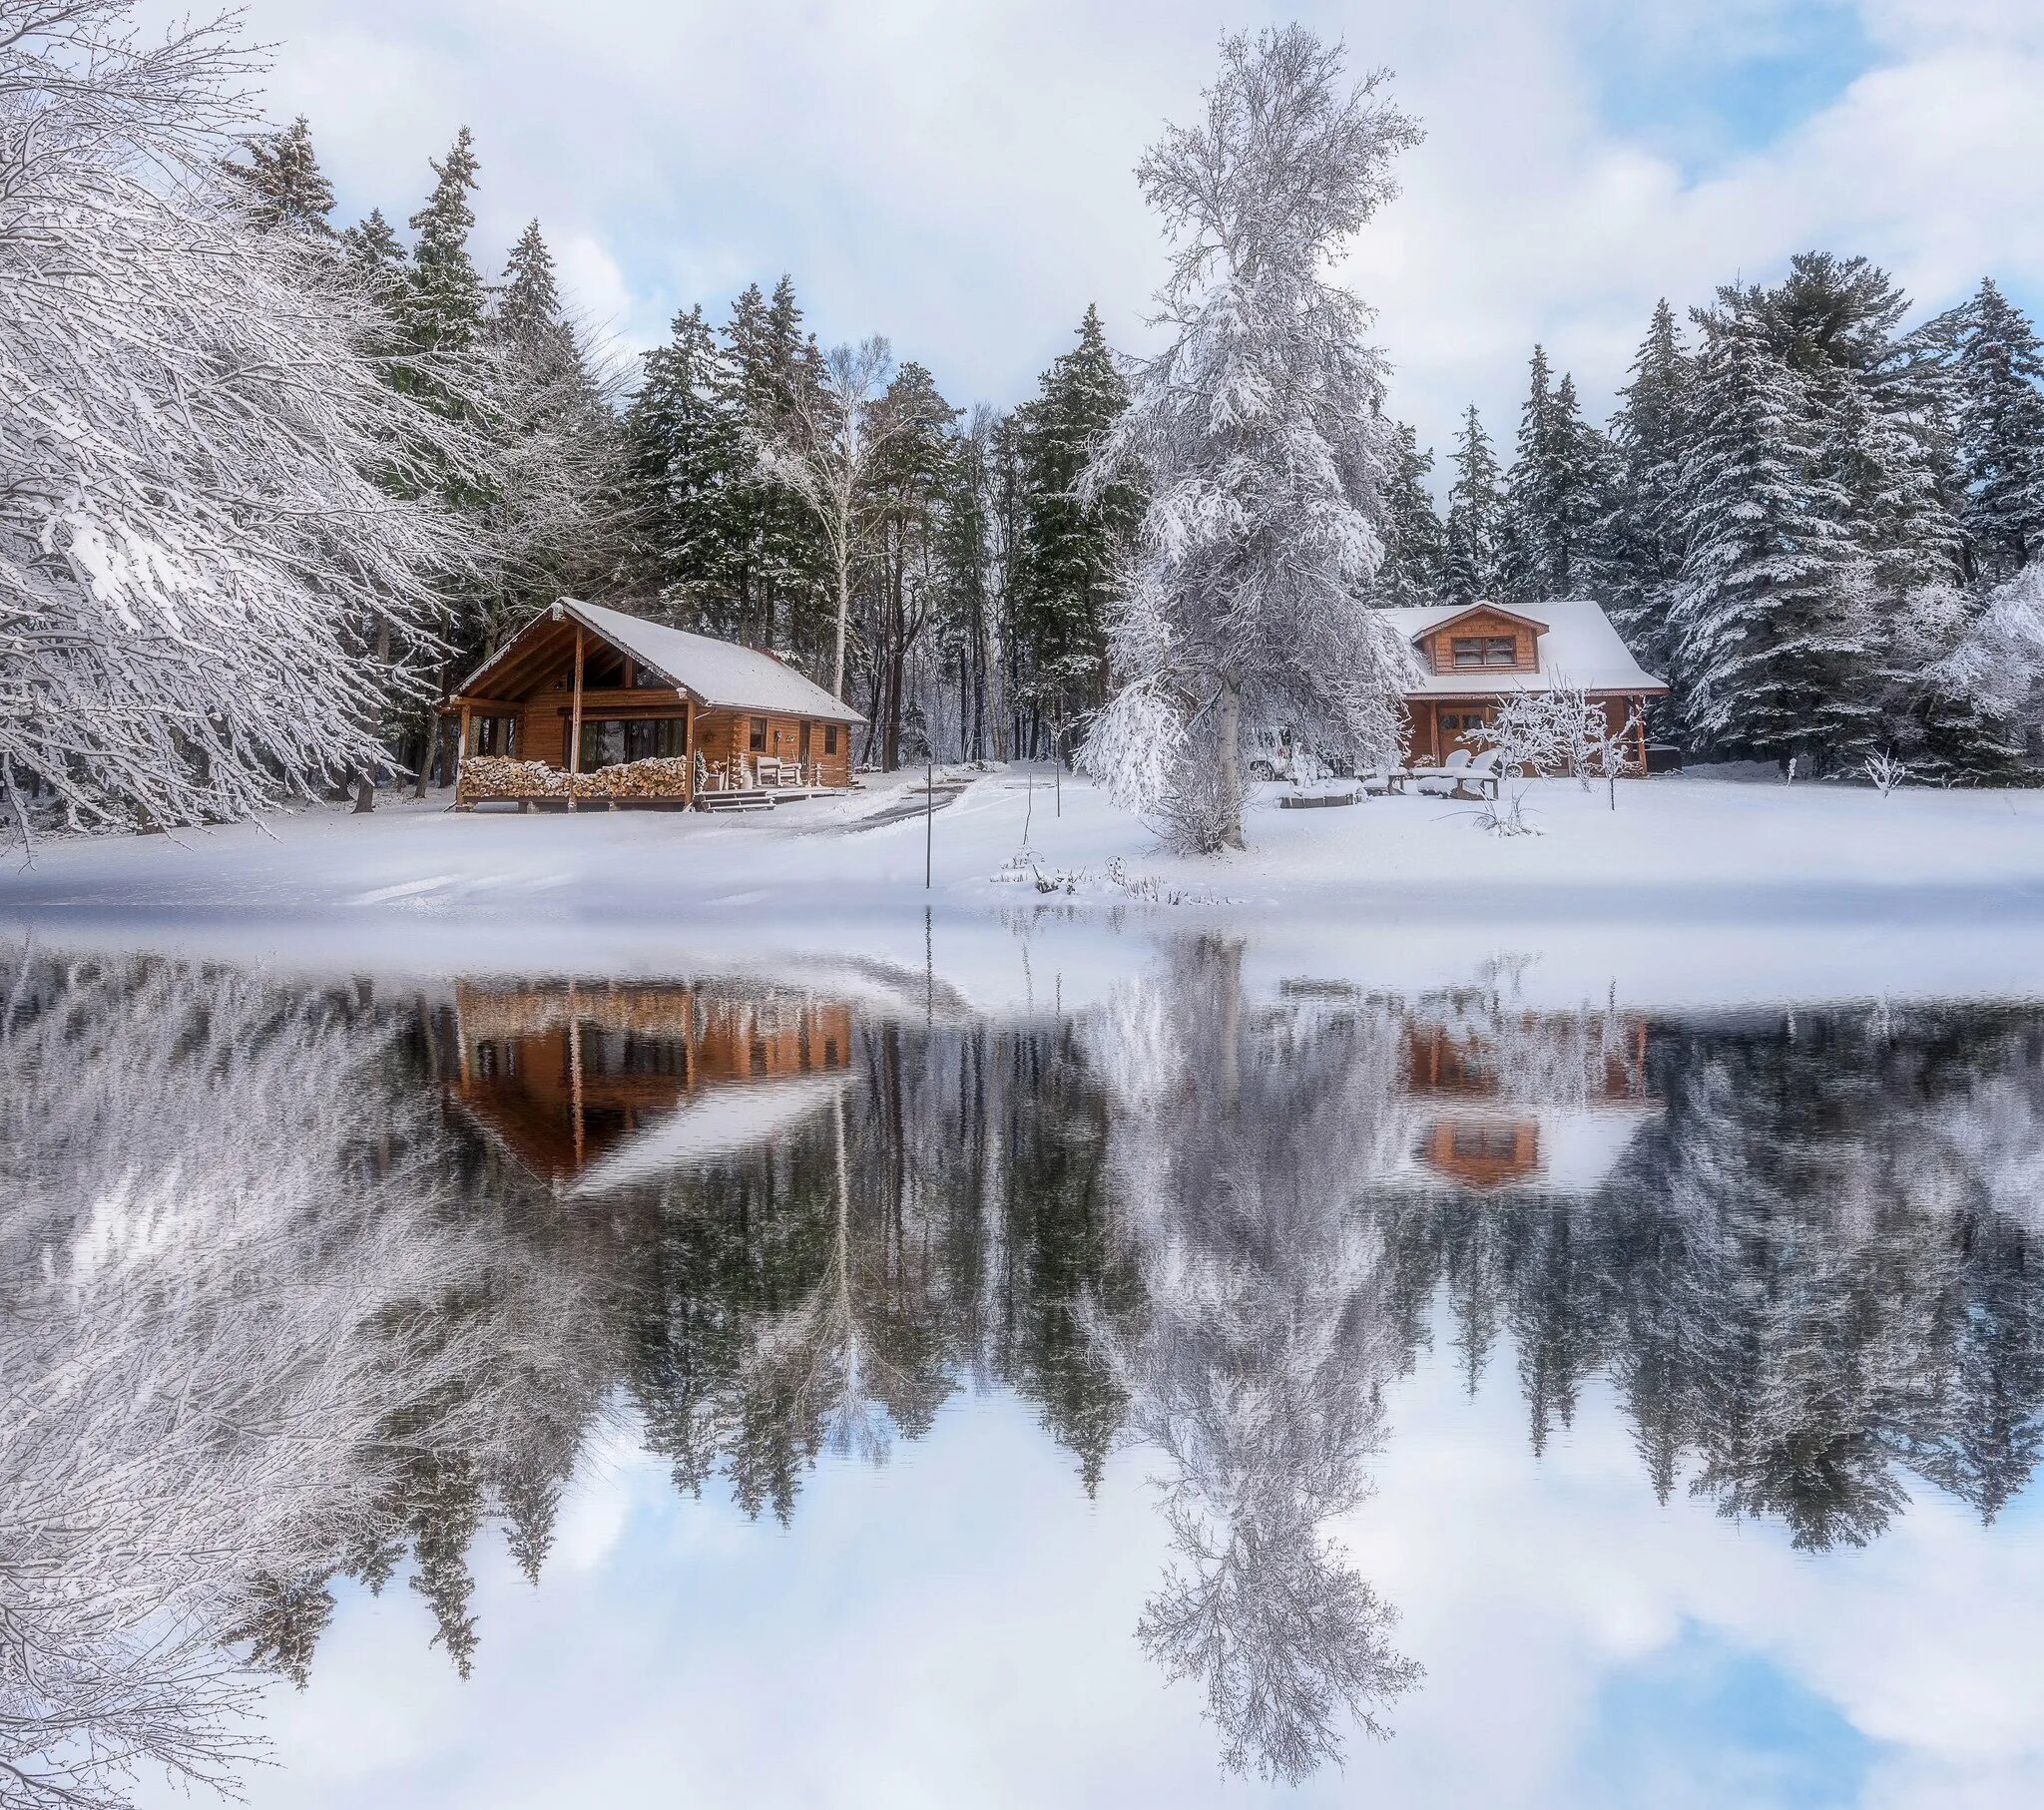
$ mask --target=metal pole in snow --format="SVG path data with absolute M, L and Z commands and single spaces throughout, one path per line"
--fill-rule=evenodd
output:
M 926 837 L 925 887 L 928 891 L 931 886 L 933 835 L 933 750 L 926 765 Z

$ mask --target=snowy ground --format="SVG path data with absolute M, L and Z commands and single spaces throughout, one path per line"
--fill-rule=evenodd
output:
M 924 891 L 924 820 L 897 812 L 922 775 L 898 775 L 859 794 L 739 816 L 622 812 L 523 816 L 390 801 L 370 817 L 319 807 L 231 828 L 153 837 L 42 842 L 32 866 L 0 868 L 0 922 L 54 943 L 141 943 L 346 971 L 542 970 L 647 973 L 823 959 L 941 977 L 984 1003 L 1046 1005 L 1096 995 L 1139 958 L 1127 937 L 1222 930 L 1244 934 L 1266 974 L 1408 988 L 1468 976 L 1492 958 L 1533 956 L 1540 991 L 1576 997 L 1617 988 L 1636 1003 L 1881 994 L 2044 994 L 2044 792 L 1896 791 L 1667 777 L 1620 786 L 1617 811 L 1570 780 L 1535 784 L 1527 813 L 1542 834 L 1503 840 L 1481 831 L 1469 806 L 1423 797 L 1370 800 L 1348 809 L 1281 811 L 1270 787 L 1250 811 L 1248 853 L 1216 861 L 1175 859 L 1090 785 L 1012 769 L 979 775 L 933 816 L 932 886 Z

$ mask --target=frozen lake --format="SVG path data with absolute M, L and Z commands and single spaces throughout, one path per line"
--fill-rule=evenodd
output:
M 1029 1001 L 984 1010 L 942 974 L 823 959 L 779 972 L 352 976 L 61 944 L 0 942 L 1 1581 L 10 1635 L 2 1758 L 91 1802 L 186 1803 L 140 1752 L 236 1782 L 255 1806 L 1337 1804 L 2025 1805 L 2044 1797 L 2044 1007 L 2018 998 L 1632 1000 L 1616 982 L 1542 988 L 1538 963 L 1472 955 L 1457 978 L 1359 981 L 1225 934 L 1135 937 L 1072 999 L 1038 958 Z

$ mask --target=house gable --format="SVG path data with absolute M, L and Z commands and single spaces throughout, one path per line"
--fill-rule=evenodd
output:
M 1412 639 L 1424 667 L 1433 674 L 1533 673 L 1539 670 L 1538 639 L 1547 632 L 1547 624 L 1490 605 L 1480 603 L 1420 632 Z

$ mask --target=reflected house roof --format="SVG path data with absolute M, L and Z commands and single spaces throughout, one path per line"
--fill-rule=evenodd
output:
M 519 986 L 458 984 L 455 1009 L 457 1052 L 449 1093 L 468 1119 L 531 1172 L 581 1194 L 652 1177 L 686 1161 L 739 1148 L 806 1117 L 835 1096 L 850 1067 L 851 1007 L 791 990 L 737 994 L 699 985 L 568 983 Z M 765 1098 L 750 1112 L 735 1109 L 734 1097 L 758 1091 Z
M 1646 1123 L 1660 1115 L 1661 1104 L 1646 1091 L 1644 1075 L 1645 1022 L 1625 1020 L 1619 1044 L 1592 1050 L 1550 1101 L 1539 1098 L 1542 1076 L 1507 1076 L 1500 1071 L 1499 1040 L 1447 1023 L 1414 1020 L 1406 1026 L 1407 1085 L 1421 1128 L 1410 1152 L 1415 1169 L 1477 1191 L 1531 1181 L 1560 1191 L 1587 1192 L 1603 1182 Z M 1511 1023 L 1513 1032 L 1535 1042 L 1548 1022 L 1560 1030 L 1579 1022 L 1571 1016 L 1523 1014 Z

